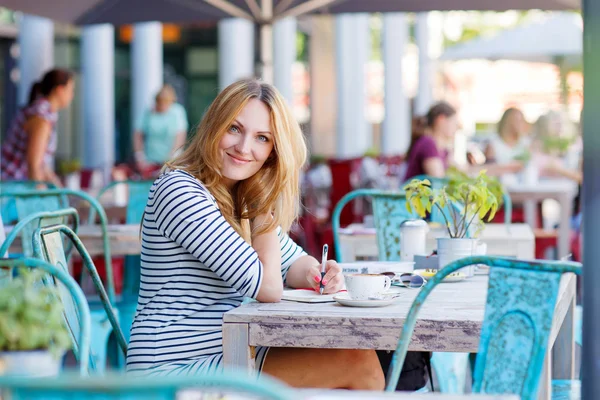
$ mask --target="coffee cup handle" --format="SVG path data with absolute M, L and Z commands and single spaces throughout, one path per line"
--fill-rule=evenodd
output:
M 389 288 L 390 290 L 391 284 L 391 279 L 389 277 L 385 276 L 385 280 L 384 289 L 386 292 Z

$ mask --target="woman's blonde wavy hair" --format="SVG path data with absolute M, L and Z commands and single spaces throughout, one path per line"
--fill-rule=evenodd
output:
M 250 242 L 252 234 L 261 234 L 274 229 L 279 225 L 287 233 L 298 215 L 300 206 L 300 171 L 307 158 L 307 149 L 303 134 L 291 111 L 280 94 L 272 85 L 252 79 L 236 81 L 224 89 L 216 98 L 209 107 L 194 135 L 180 155 L 167 163 L 166 167 L 170 169 L 182 169 L 199 179 L 210 191 L 215 198 L 225 219 L 246 241 Z M 238 182 L 231 190 L 225 185 L 221 172 L 222 156 L 219 149 L 219 143 L 238 115 L 250 99 L 259 99 L 269 108 L 274 145 L 273 151 L 260 170 L 254 175 L 243 181 Z M 250 220 L 265 213 L 272 213 L 273 217 L 271 223 L 257 227 L 256 232 L 250 232 Z

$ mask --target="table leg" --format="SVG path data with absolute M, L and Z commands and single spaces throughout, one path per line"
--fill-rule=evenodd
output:
M 555 342 L 552 348 L 552 353 L 554 361 L 552 367 L 552 379 L 563 379 L 570 380 L 574 379 L 575 371 L 575 343 L 574 339 L 575 321 L 575 305 L 576 307 L 575 297 L 573 297 L 570 302 L 565 318 L 562 324 Z
M 558 258 L 563 257 L 570 253 L 570 240 L 572 208 L 572 200 L 570 196 L 564 194 L 560 196 L 559 201 L 561 209 L 560 212 L 560 222 L 558 240 Z
M 255 365 L 255 358 L 254 347 L 249 346 L 248 324 L 238 323 L 223 323 L 223 343 L 224 365 L 226 369 L 233 369 L 247 371 L 249 375 L 254 373 Z
M 532 229 L 536 229 L 538 227 L 537 214 L 537 206 L 538 202 L 535 200 L 525 200 L 523 203 L 524 217 L 525 221 Z
M 552 351 L 548 348 L 544 361 L 540 378 L 538 389 L 538 400 L 550 400 L 552 391 L 551 382 Z

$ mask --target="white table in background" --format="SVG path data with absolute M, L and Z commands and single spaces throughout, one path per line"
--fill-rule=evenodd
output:
M 558 239 L 558 258 L 562 257 L 570 253 L 570 231 L 573 201 L 577 195 L 578 187 L 574 181 L 562 179 L 542 179 L 534 184 L 507 184 L 506 187 L 514 204 L 523 204 L 524 210 L 525 222 L 533 228 L 538 228 L 537 219 L 537 205 L 542 201 L 546 199 L 554 199 L 558 201 L 560 205 L 560 219 Z
M 487 244 L 487 255 L 514 257 L 522 259 L 535 259 L 535 240 L 533 232 L 530 226 L 526 224 L 500 224 L 488 223 L 480 234 L 480 240 Z M 340 232 L 340 245 L 342 257 L 342 262 L 352 262 L 362 258 L 375 258 L 379 255 L 376 240 L 375 229 L 365 229 L 359 224 L 352 224 Z M 427 237 L 426 249 L 429 253 L 438 247 L 435 238 L 445 236 L 443 227 L 429 230 Z
M 111 254 L 113 256 L 138 255 L 141 253 L 140 228 L 140 224 L 116 224 L 107 226 L 107 230 L 109 239 Z M 78 230 L 77 234 L 91 256 L 102 255 L 104 254 L 102 235 L 101 229 L 99 225 L 81 225 Z M 19 235 L 9 249 L 9 253 L 22 254 L 21 239 Z M 12 230 L 14 226 L 4 226 L 6 236 Z

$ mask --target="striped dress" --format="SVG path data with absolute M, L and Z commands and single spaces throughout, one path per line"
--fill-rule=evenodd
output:
M 154 183 L 150 191 L 142 226 L 142 243 L 140 287 L 137 310 L 132 327 L 127 357 L 127 369 L 130 373 L 158 375 L 181 374 L 197 374 L 220 368 L 222 364 L 222 322 L 224 313 L 239 306 L 245 297 L 256 298 L 261 284 L 263 267 L 254 249 L 237 234 L 222 215 L 213 196 L 196 178 L 181 169 L 162 174 Z M 281 271 L 284 281 L 289 268 L 296 259 L 306 253 L 279 229 L 278 233 L 282 259 Z M 268 349 L 259 347 L 256 352 L 257 370 L 261 368 Z

